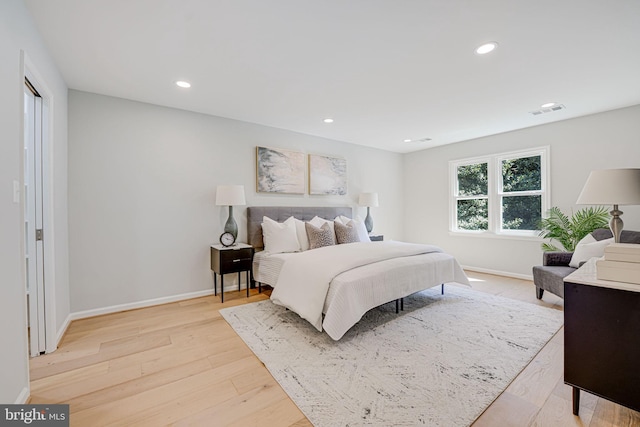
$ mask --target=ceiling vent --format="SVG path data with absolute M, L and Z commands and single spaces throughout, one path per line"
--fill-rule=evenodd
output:
M 535 116 L 547 113 L 549 113 L 565 109 L 566 108 L 563 104 L 559 104 L 548 108 L 544 108 L 539 110 L 533 111 L 529 113 Z

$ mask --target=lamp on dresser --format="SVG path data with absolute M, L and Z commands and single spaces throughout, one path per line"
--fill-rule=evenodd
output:
M 233 216 L 233 206 L 240 206 L 246 204 L 245 198 L 244 185 L 218 185 L 216 193 L 216 205 L 221 206 L 229 206 L 229 215 L 224 227 L 225 233 L 230 233 L 233 235 L 234 239 L 237 238 L 238 230 L 237 224 Z
M 359 206 L 367 207 L 367 214 L 364 222 L 368 233 L 370 233 L 373 229 L 373 222 L 372 218 L 370 214 L 370 207 L 378 207 L 378 193 L 361 193 L 359 196 L 359 203 L 358 201 Z
M 636 205 L 640 204 L 640 169 L 628 168 L 630 169 L 615 169 L 595 170 L 591 172 L 576 203 L 584 205 L 612 205 L 610 227 L 616 243 L 620 243 L 620 237 L 623 227 L 623 222 L 621 218 L 623 212 L 618 209 L 619 205 Z

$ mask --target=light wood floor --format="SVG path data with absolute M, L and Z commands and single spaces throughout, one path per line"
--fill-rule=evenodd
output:
M 220 308 L 268 299 L 268 293 L 253 291 L 249 299 L 244 292 L 227 292 L 223 306 L 219 297 L 207 297 L 72 322 L 57 352 L 31 359 L 31 403 L 70 403 L 71 426 L 121 425 L 126 426 L 198 425 L 207 426 L 311 426 L 309 422 L 274 380 L 266 369 L 219 314 Z M 493 426 L 591 426 L 640 426 L 640 414 L 583 392 L 579 418 L 571 414 L 571 388 L 563 384 L 563 335 L 561 330 L 472 426 L 476 427 Z M 546 293 L 542 301 L 536 300 L 532 282 L 477 273 L 468 272 L 474 289 L 562 310 L 563 300 Z

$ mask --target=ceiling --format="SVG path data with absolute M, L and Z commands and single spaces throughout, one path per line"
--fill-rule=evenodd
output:
M 640 104 L 640 0 L 536 0 L 190 0 L 25 0 L 45 41 L 69 88 L 240 120 L 351 143 L 404 153 L 633 105 Z M 548 101 L 565 105 L 563 110 L 537 115 L 530 114 Z M 487 55 L 476 55 L 475 48 L 488 41 L 498 41 L 498 48 Z M 185 90 L 174 85 L 176 80 L 188 80 L 193 86 Z M 334 118 L 334 123 L 323 123 L 324 118 Z M 428 142 L 403 142 L 428 138 Z

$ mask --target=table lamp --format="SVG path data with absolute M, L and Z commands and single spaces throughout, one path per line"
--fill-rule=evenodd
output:
M 612 205 L 610 227 L 616 243 L 619 243 L 623 227 L 623 222 L 621 218 L 623 212 L 618 209 L 619 205 L 636 205 L 640 204 L 640 169 L 607 169 L 603 170 L 596 170 L 591 172 L 576 203 L 583 205 Z
M 233 206 L 246 205 L 244 187 L 243 185 L 218 185 L 216 193 L 216 205 L 221 206 L 229 206 L 229 215 L 224 227 L 224 231 L 233 234 L 234 238 L 237 238 L 238 230 L 237 224 L 233 216 Z

